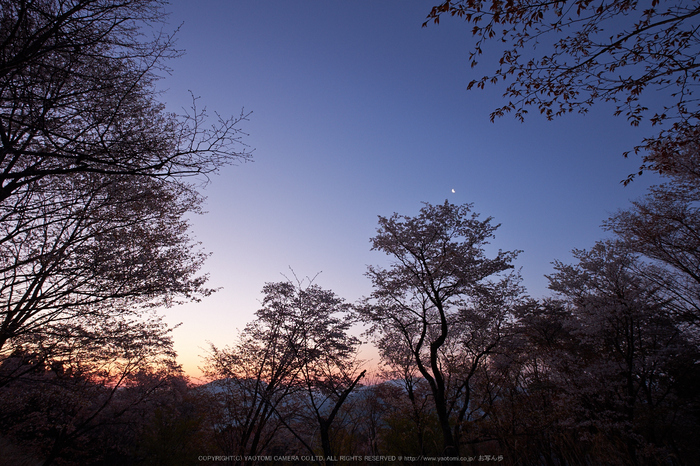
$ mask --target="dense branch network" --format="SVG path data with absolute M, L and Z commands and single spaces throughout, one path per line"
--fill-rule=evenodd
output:
M 696 2 L 683 0 L 643 2 L 639 1 L 607 0 L 596 2 L 585 0 L 558 0 L 546 2 L 523 0 L 510 1 L 448 0 L 432 9 L 424 26 L 431 22 L 438 23 L 443 15 L 457 16 L 473 25 L 472 33 L 476 40 L 469 59 L 474 67 L 490 41 L 506 44 L 493 73 L 470 82 L 467 88 L 483 88 L 486 84 L 501 81 L 510 81 L 504 93 L 509 102 L 491 113 L 491 120 L 512 111 L 521 121 L 532 106 L 549 119 L 571 112 L 586 112 L 595 102 L 611 102 L 616 106 L 615 115 L 624 115 L 634 126 L 645 120 L 663 127 L 658 135 L 646 138 L 638 149 L 661 143 L 681 147 L 691 139 L 700 114 L 696 92 L 700 77 L 698 57 L 700 50 L 700 7 Z M 650 93 L 661 94 L 663 103 L 656 97 L 650 98 Z
M 146 0 L 76 0 L 69 2 L 25 1 L 3 1 L 0 25 L 0 199 L 5 199 L 20 187 L 46 176 L 83 172 L 138 175 L 166 178 L 208 174 L 229 163 L 248 160 L 251 155 L 241 140 L 240 123 L 248 118 L 246 112 L 230 118 L 219 118 L 211 127 L 207 127 L 207 115 L 193 104 L 193 112 L 180 116 L 165 112 L 163 105 L 156 101 L 154 85 L 159 70 L 165 70 L 165 61 L 180 54 L 173 46 L 173 38 L 153 29 L 165 18 L 161 2 Z M 146 41 L 144 30 L 147 26 L 156 31 L 152 39 Z

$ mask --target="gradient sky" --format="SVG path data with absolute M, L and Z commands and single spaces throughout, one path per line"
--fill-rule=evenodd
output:
M 166 310 L 166 322 L 183 324 L 174 331 L 175 346 L 186 372 L 195 377 L 208 341 L 220 346 L 231 344 L 259 306 L 263 283 L 282 280 L 292 267 L 299 277 L 319 274 L 315 282 L 352 302 L 371 291 L 365 266 L 387 261 L 381 253 L 370 251 L 369 238 L 375 234 L 378 215 L 417 214 L 422 202 L 474 203 L 474 210 L 500 223 L 492 249 L 523 250 L 517 262 L 531 297 L 549 296 L 545 274 L 551 273 L 553 259 L 569 261 L 571 248 L 589 248 L 606 234 L 599 227 L 603 220 L 658 181 L 648 173 L 626 188 L 619 182 L 637 169 L 641 160 L 621 156 L 651 132 L 647 126 L 633 128 L 622 118 L 612 117 L 613 107 L 601 104 L 586 115 L 571 115 L 549 122 L 535 113 L 523 123 L 508 117 L 489 122 L 490 111 L 504 104 L 502 86 L 466 91 L 467 82 L 491 71 L 487 66 L 469 68 L 470 27 L 456 19 L 422 29 L 421 25 L 434 2 L 416 1 L 299 1 L 179 1 L 170 4 L 172 29 L 182 24 L 176 45 L 187 53 L 169 64 L 174 72 L 159 83 L 168 110 L 179 112 L 190 104 L 190 89 L 212 113 L 238 114 L 242 107 L 254 114 L 242 127 L 250 135 L 244 139 L 254 150 L 254 162 L 224 169 L 205 189 L 207 214 L 193 219 L 193 234 L 212 255 L 203 271 L 210 274 L 210 286 L 223 289 L 203 301 Z

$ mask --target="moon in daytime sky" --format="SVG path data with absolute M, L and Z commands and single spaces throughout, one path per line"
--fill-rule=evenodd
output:
M 452 189 L 451 192 L 454 193 L 455 193 L 455 189 Z

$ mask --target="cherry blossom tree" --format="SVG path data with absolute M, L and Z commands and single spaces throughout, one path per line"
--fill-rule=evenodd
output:
M 634 126 L 645 120 L 662 127 L 660 132 L 645 139 L 639 148 L 651 149 L 660 144 L 671 148 L 680 147 L 695 137 L 700 114 L 695 93 L 700 77 L 697 58 L 700 47 L 700 9 L 696 2 L 681 0 L 658 0 L 644 1 L 606 0 L 599 2 L 584 0 L 558 0 L 550 2 L 483 0 L 447 0 L 432 8 L 424 24 L 437 23 L 446 15 L 460 18 L 469 24 L 475 41 L 470 56 L 472 68 L 501 44 L 502 50 L 496 52 L 493 71 L 479 79 L 472 80 L 467 88 L 482 87 L 502 81 L 509 82 L 503 95 L 509 102 L 491 113 L 492 119 L 513 111 L 518 119 L 523 119 L 531 106 L 550 119 L 571 112 L 585 112 L 597 102 L 610 102 L 616 105 L 615 115 L 624 115 Z M 641 170 L 660 167 L 652 159 L 646 158 Z M 648 97 L 652 94 L 665 96 L 662 103 Z
M 374 290 L 359 311 L 365 321 L 371 324 L 371 331 L 377 335 L 378 345 L 387 354 L 390 346 L 402 345 L 411 356 L 412 362 L 430 387 L 443 439 L 443 453 L 450 457 L 459 456 L 460 429 L 470 410 L 471 381 L 478 369 L 508 333 L 510 315 L 522 292 L 517 275 L 501 273 L 513 267 L 511 263 L 518 251 L 499 252 L 492 258 L 487 257 L 484 248 L 499 226 L 491 224 L 491 217 L 481 221 L 468 204 L 457 206 L 446 201 L 442 206 L 426 204 L 415 217 L 395 215 L 388 218 L 379 217 L 379 229 L 372 241 L 373 248 L 387 253 L 393 260 L 388 268 L 370 266 L 367 274 L 373 282 Z
M 74 329 L 76 338 L 80 338 L 83 322 L 92 325 L 101 317 L 107 322 L 118 316 L 126 321 L 135 321 L 151 307 L 167 305 L 184 300 L 197 299 L 211 292 L 203 286 L 207 276 L 198 276 L 197 272 L 206 255 L 200 252 L 188 236 L 188 222 L 182 217 L 199 209 L 199 197 L 184 185 L 147 178 L 134 179 L 123 176 L 106 177 L 95 174 L 75 174 L 69 177 L 48 178 L 23 186 L 13 198 L 17 202 L 8 206 L 8 198 L 0 207 L 0 267 L 0 361 L 21 346 L 27 352 L 30 345 L 37 358 L 50 358 L 65 350 L 52 335 L 69 336 L 68 329 Z M 11 379 L 3 379 L 1 385 Z
M 358 371 L 357 351 L 360 341 L 347 333 L 353 321 L 350 317 L 351 306 L 331 291 L 323 289 L 310 281 L 306 283 L 289 281 L 265 284 L 262 306 L 256 313 L 256 320 L 246 326 L 235 346 L 222 349 L 213 347 L 207 358 L 206 375 L 216 380 L 214 384 L 222 387 L 224 418 L 227 429 L 235 433 L 233 453 L 242 456 L 259 454 L 277 437 L 286 432 L 295 439 L 307 453 L 316 456 L 314 445 L 319 441 L 325 457 L 332 456 L 331 428 L 343 404 L 365 375 L 365 371 Z
M 667 147 L 659 147 L 651 155 L 658 165 L 658 170 L 665 174 L 665 183 L 651 187 L 648 194 L 641 199 L 634 201 L 631 208 L 620 210 L 604 223 L 605 228 L 612 231 L 632 250 L 644 256 L 651 265 L 643 269 L 647 277 L 657 285 L 662 287 L 673 300 L 679 314 L 683 314 L 688 322 L 697 325 L 700 321 L 700 211 L 697 206 L 700 199 L 700 140 L 696 139 L 677 150 L 673 150 L 673 157 L 660 152 L 671 150 Z
M 44 177 L 81 172 L 169 178 L 211 173 L 222 165 L 248 159 L 250 154 L 240 142 L 240 122 L 246 119 L 246 114 L 226 119 L 220 117 L 209 129 L 205 111 L 196 111 L 179 117 L 164 111 L 154 87 L 158 72 L 167 70 L 166 61 L 181 54 L 173 46 L 173 38 L 160 32 L 165 18 L 164 3 L 158 0 L 3 0 L 0 4 L 0 200 L 4 200 L 19 188 Z
M 694 404 L 693 397 L 679 396 L 684 376 L 679 377 L 675 367 L 684 366 L 698 354 L 696 347 L 688 341 L 688 335 L 679 324 L 668 298 L 661 288 L 638 271 L 643 268 L 636 255 L 619 242 L 606 241 L 597 243 L 591 250 L 573 250 L 578 263 L 571 266 L 555 261 L 556 273 L 550 276 L 550 288 L 562 296 L 569 309 L 570 317 L 564 322 L 574 342 L 566 365 L 558 364 L 558 372 L 566 377 L 566 391 L 573 405 L 579 406 L 579 425 L 594 425 L 623 464 L 647 461 L 664 461 L 677 449 L 675 433 L 679 431 L 679 408 L 687 403 Z M 695 373 L 693 363 L 685 369 Z

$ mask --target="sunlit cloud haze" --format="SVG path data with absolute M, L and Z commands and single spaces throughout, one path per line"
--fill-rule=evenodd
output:
M 197 104 L 224 115 L 237 114 L 243 109 L 254 112 L 241 128 L 250 135 L 243 140 L 253 148 L 255 162 L 223 169 L 205 189 L 207 214 L 192 219 L 193 233 L 211 255 L 203 270 L 210 275 L 210 286 L 222 289 L 203 301 L 166 310 L 166 321 L 183 324 L 175 330 L 175 346 L 186 372 L 195 377 L 209 341 L 220 347 L 231 343 L 257 310 L 263 283 L 291 277 L 290 266 L 299 277 L 318 275 L 315 282 L 352 302 L 371 292 L 365 266 L 387 261 L 380 253 L 370 251 L 369 239 L 376 231 L 377 215 L 416 214 L 424 202 L 474 203 L 474 210 L 501 223 L 491 250 L 523 250 L 517 261 L 530 296 L 548 296 L 547 278 L 553 259 L 569 260 L 571 248 L 587 248 L 604 236 L 600 223 L 656 181 L 649 173 L 625 188 L 620 182 L 639 167 L 639 158 L 621 156 L 649 133 L 647 127 L 632 128 L 624 118 L 612 116 L 613 108 L 599 105 L 587 115 L 573 114 L 551 122 L 533 113 L 523 124 L 508 116 L 490 123 L 489 112 L 504 104 L 501 85 L 466 91 L 467 82 L 489 72 L 488 67 L 469 68 L 470 29 L 457 19 L 421 29 L 431 2 L 295 2 L 181 1 L 171 3 L 170 27 L 180 26 L 176 45 L 187 53 L 170 64 L 173 72 L 158 83 L 168 109 L 177 112 L 190 105 L 190 89 L 199 99 Z

